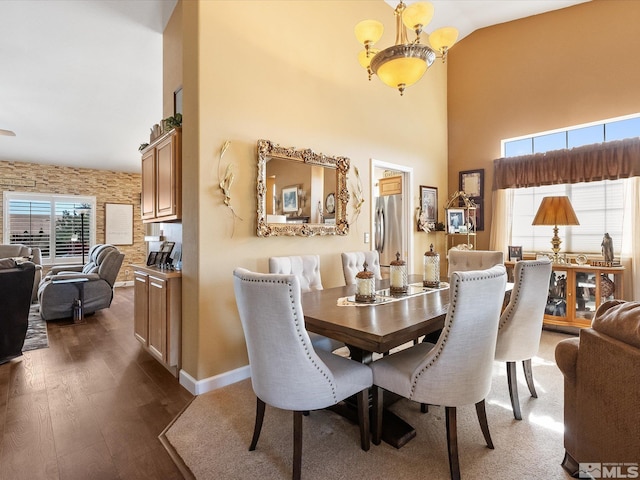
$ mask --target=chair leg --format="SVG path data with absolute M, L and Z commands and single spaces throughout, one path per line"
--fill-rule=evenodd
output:
M 254 451 L 255 449 L 260 435 L 263 422 L 265 410 L 265 403 L 259 398 L 257 398 L 256 410 L 256 414 L 253 438 L 250 446 L 248 451 Z
M 476 409 L 477 415 L 481 429 L 488 447 L 491 449 L 495 449 L 490 435 L 486 414 L 485 401 L 484 399 L 476 404 Z
M 510 398 L 515 419 L 520 420 L 522 419 L 519 402 L 517 385 L 516 366 L 516 362 L 506 362 L 507 366 L 507 375 Z
M 301 411 L 293 411 L 294 434 L 293 443 L 294 443 L 293 462 L 293 471 L 292 480 L 301 480 L 302 450 L 302 420 L 303 416 Z
M 428 404 L 424 403 L 421 403 L 421 413 L 428 413 Z
M 460 474 L 457 439 L 457 430 L 456 407 L 450 407 L 445 407 L 446 413 L 446 423 L 447 443 L 451 480 L 460 480 Z
M 360 433 L 361 445 L 362 450 L 367 451 L 370 449 L 370 433 L 369 410 L 369 406 L 368 389 L 365 389 L 357 394 L 357 404 Z
M 381 441 L 382 419 L 383 395 L 383 391 L 381 387 L 373 385 L 372 390 L 372 408 L 373 412 L 372 419 L 373 424 L 372 428 L 373 434 L 373 438 L 372 440 L 375 445 L 379 445 Z
M 533 379 L 533 376 L 531 364 L 531 359 L 527 359 L 522 362 L 526 381 L 530 392 L 533 398 L 538 398 Z

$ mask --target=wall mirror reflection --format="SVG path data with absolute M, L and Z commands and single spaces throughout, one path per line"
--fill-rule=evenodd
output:
M 351 161 L 345 157 L 333 157 L 316 153 L 309 149 L 297 149 L 290 147 L 282 147 L 267 140 L 259 140 L 257 145 L 258 159 L 257 200 L 257 236 L 282 236 L 347 235 L 349 227 L 346 214 L 349 197 L 346 178 Z

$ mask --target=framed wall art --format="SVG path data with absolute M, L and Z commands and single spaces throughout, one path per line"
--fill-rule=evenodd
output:
M 429 223 L 437 223 L 438 219 L 438 195 L 436 187 L 424 186 L 420 185 L 420 199 L 421 213 L 425 213 L 425 220 Z
M 459 191 L 465 192 L 470 200 L 472 200 L 476 205 L 476 230 L 481 231 L 485 230 L 484 229 L 484 169 L 478 169 L 474 170 L 459 171 Z
M 282 189 L 282 198 L 283 212 L 290 213 L 297 212 L 299 208 L 298 205 L 298 188 L 297 184 L 292 186 L 287 186 Z
M 116 245 L 133 245 L 133 205 L 129 204 L 121 204 L 105 203 L 105 243 Z

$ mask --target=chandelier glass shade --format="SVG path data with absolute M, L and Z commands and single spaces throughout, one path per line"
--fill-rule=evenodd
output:
M 359 63 L 367 70 L 370 79 L 375 73 L 385 85 L 398 89 L 403 96 L 405 88 L 416 83 L 439 56 L 445 61 L 447 50 L 457 41 L 458 31 L 452 27 L 446 27 L 436 30 L 429 36 L 430 46 L 419 43 L 424 28 L 430 23 L 434 13 L 433 5 L 428 2 L 418 2 L 407 6 L 401 0 L 394 11 L 396 22 L 396 40 L 395 45 L 379 51 L 371 47 L 381 38 L 384 30 L 383 24 L 375 20 L 365 20 L 358 23 L 355 28 L 356 39 L 366 48 L 358 54 Z M 409 42 L 407 36 L 407 27 L 416 33 L 415 41 Z

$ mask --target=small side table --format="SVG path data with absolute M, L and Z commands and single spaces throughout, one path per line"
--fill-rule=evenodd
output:
M 51 283 L 60 284 L 66 283 L 70 284 L 74 284 L 78 290 L 78 297 L 74 302 L 72 309 L 72 313 L 73 323 L 78 324 L 85 323 L 84 316 L 84 283 L 90 279 L 84 278 L 70 278 L 68 279 L 53 279 Z

